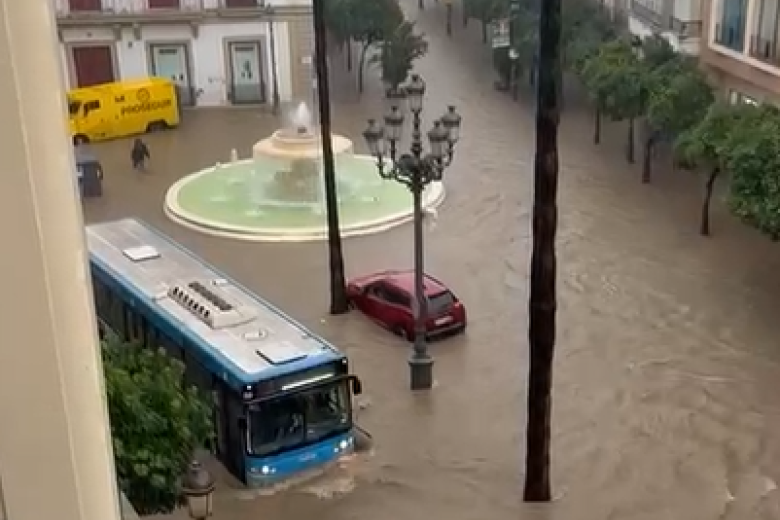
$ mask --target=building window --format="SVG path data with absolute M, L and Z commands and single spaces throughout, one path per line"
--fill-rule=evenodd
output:
M 716 29 L 715 40 L 718 44 L 742 53 L 744 49 L 747 7 L 747 0 L 723 0 L 721 16 Z
M 772 64 L 780 65 L 780 1 L 776 0 L 759 0 L 756 9 L 756 18 L 753 31 L 754 33 L 751 39 L 750 52 L 753 57 Z

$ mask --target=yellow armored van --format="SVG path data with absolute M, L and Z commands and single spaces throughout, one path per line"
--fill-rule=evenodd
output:
M 174 83 L 166 79 L 158 78 L 147 78 L 105 84 L 71 90 L 68 94 L 69 120 L 71 133 L 75 144 L 100 141 L 171 128 L 178 126 L 180 118 L 176 87 Z

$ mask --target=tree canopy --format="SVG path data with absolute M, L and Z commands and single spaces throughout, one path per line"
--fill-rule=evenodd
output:
M 195 387 L 184 385 L 184 367 L 182 363 L 166 355 L 163 350 L 154 350 L 121 343 L 116 337 L 109 337 L 103 344 L 102 352 L 111 429 L 119 486 L 136 509 L 141 515 L 171 512 L 179 502 L 179 482 L 196 450 L 206 445 L 212 437 L 211 409 L 205 396 L 200 395 Z
M 405 21 L 398 25 L 394 31 L 384 40 L 379 54 L 374 59 L 380 66 L 383 80 L 394 92 L 401 84 L 405 82 L 414 65 L 414 61 L 425 55 L 427 51 L 427 42 L 422 34 L 416 33 L 414 22 Z
M 739 217 L 776 240 L 780 237 L 780 112 L 777 108 L 764 105 L 751 112 L 731 135 L 724 147 L 726 151 L 725 164 L 732 177 L 729 201 L 732 210 Z
M 641 113 L 643 102 L 645 81 L 644 76 L 645 70 L 629 41 L 622 39 L 609 42 L 601 46 L 596 54 L 585 63 L 582 72 L 582 77 L 586 87 L 597 105 L 602 112 L 614 120 L 622 120 L 638 117 Z

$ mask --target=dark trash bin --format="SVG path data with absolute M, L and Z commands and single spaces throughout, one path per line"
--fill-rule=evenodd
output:
M 83 145 L 80 145 L 75 148 L 74 156 L 75 154 L 76 172 L 81 196 L 85 198 L 94 198 L 101 197 L 103 193 L 102 183 L 103 179 L 103 172 L 101 164 L 91 151 Z

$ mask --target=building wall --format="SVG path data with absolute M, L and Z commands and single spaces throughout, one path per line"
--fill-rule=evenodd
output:
M 199 25 L 195 31 L 189 24 L 153 25 L 142 26 L 137 34 L 132 28 L 115 29 L 104 26 L 80 29 L 61 29 L 61 39 L 65 78 L 69 86 L 75 85 L 75 72 L 70 50 L 73 46 L 87 44 L 109 44 L 114 52 L 115 75 L 119 80 L 148 76 L 151 72 L 150 44 L 171 43 L 185 44 L 188 50 L 190 83 L 196 94 L 198 106 L 218 106 L 228 104 L 228 83 L 230 71 L 227 43 L 232 41 L 255 40 L 260 41 L 262 57 L 261 64 L 269 98 L 272 79 L 271 68 L 272 59 L 268 22 L 243 21 L 228 24 L 212 23 Z M 292 100 L 299 93 L 294 89 L 291 68 L 291 51 L 299 46 L 291 44 L 287 21 L 276 21 L 274 29 L 276 68 L 280 97 L 282 101 Z
M 700 57 L 703 66 L 720 87 L 723 94 L 727 95 L 732 91 L 745 95 L 760 102 L 769 102 L 780 103 L 780 68 L 760 61 L 748 55 L 752 23 L 747 22 L 747 30 L 743 39 L 741 50 L 735 50 L 726 46 L 716 43 L 716 32 L 720 25 L 721 11 L 718 5 L 713 5 L 716 0 L 710 2 L 703 2 L 703 18 L 706 22 L 704 28 L 702 51 Z M 755 10 L 749 9 L 752 15 Z

